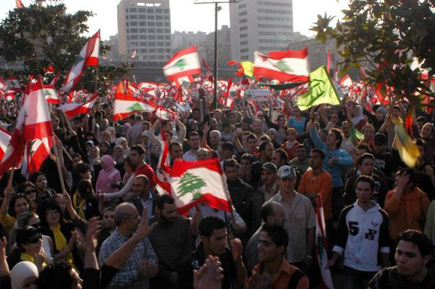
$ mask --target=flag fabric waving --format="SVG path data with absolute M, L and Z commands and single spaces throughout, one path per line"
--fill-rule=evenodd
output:
M 100 42 L 100 30 L 99 30 L 90 38 L 82 49 L 66 78 L 61 90 L 67 93 L 73 90 L 76 86 L 87 66 L 98 66 L 98 61 Z
M 49 85 L 44 85 L 44 94 L 46 98 L 47 103 L 60 104 L 60 101 L 55 88 L 53 84 L 52 86 L 51 84 Z
M 394 128 L 396 135 L 394 143 L 397 149 L 402 160 L 407 166 L 412 168 L 416 165 L 418 158 L 420 155 L 419 149 L 407 132 L 401 120 L 396 117 L 392 117 L 392 121 L 394 124 Z
M 336 90 L 324 66 L 322 66 L 310 73 L 310 81 L 309 86 L 310 90 L 309 92 L 298 97 L 297 101 L 297 105 L 301 111 L 306 110 L 312 107 L 317 105 L 326 103 L 334 105 L 340 105 L 340 101 Z
M 165 75 L 170 82 L 174 82 L 180 78 L 187 76 L 191 76 L 195 74 L 201 74 L 201 69 L 200 62 L 196 47 L 189 47 L 178 52 L 171 58 L 163 68 L 163 71 Z
M 319 266 L 321 273 L 321 288 L 330 289 L 334 288 L 332 280 L 330 271 L 328 267 L 328 245 L 326 235 L 323 207 L 322 199 L 319 193 L 317 197 L 316 218 L 316 235 L 315 239 L 316 249 L 316 256 Z
M 58 108 L 61 110 L 70 118 L 71 118 L 78 115 L 89 113 L 92 108 L 94 105 L 98 97 L 98 94 L 94 94 L 89 100 L 83 103 L 68 103 L 61 106 Z
M 257 79 L 262 77 L 281 81 L 302 82 L 309 82 L 308 54 L 308 50 L 306 47 L 299 51 L 275 51 L 271 52 L 267 55 L 255 52 L 254 68 L 253 73 Z
M 37 139 L 27 142 L 24 154 L 23 163 L 21 169 L 21 173 L 28 178 L 34 173 L 38 171 L 45 160 L 51 153 L 51 149 L 53 146 L 53 137 L 45 137 L 47 138 Z
M 4 80 L 6 83 L 7 87 L 9 91 L 17 92 L 21 92 L 22 90 L 20 82 L 18 77 L 14 76 L 11 76 L 4 79 Z
M 11 138 L 11 134 L 2 128 L 0 126 L 0 160 L 2 159 L 4 155 L 6 150 L 9 145 Z
M 204 160 L 193 162 L 187 162 L 179 159 L 175 160 L 171 173 L 169 181 L 171 185 L 172 189 L 171 195 L 174 197 L 179 213 L 183 214 L 199 203 L 203 203 L 215 209 L 230 212 L 231 208 L 228 190 L 223 177 L 223 172 L 218 159 L 212 159 Z

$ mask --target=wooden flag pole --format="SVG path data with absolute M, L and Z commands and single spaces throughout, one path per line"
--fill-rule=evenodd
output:
M 63 177 L 60 163 L 60 159 L 59 154 L 56 143 L 55 138 L 56 137 L 52 136 L 53 145 L 56 158 L 56 163 L 58 171 L 59 177 L 59 178 L 61 185 L 62 193 L 65 193 L 66 191 L 66 190 Z

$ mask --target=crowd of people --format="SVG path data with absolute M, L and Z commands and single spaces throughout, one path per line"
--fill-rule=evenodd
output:
M 174 120 L 162 120 L 150 113 L 138 113 L 118 122 L 112 122 L 112 106 L 110 101 L 95 104 L 90 113 L 69 119 L 60 111 L 53 108 L 52 123 L 57 141 L 55 147 L 61 154 L 51 154 L 44 162 L 39 171 L 26 178 L 17 170 L 5 174 L 0 182 L 1 205 L 0 210 L 0 288 L 251 288 L 319 288 L 322 281 L 317 254 L 328 254 L 328 265 L 336 288 L 434 288 L 435 269 L 432 265 L 435 240 L 435 141 L 434 114 L 419 113 L 409 131 L 421 153 L 414 168 L 407 167 L 396 148 L 393 117 L 405 119 L 404 103 L 362 106 L 350 100 L 339 106 L 324 104 L 302 112 L 288 97 L 279 106 L 276 102 L 251 104 L 240 98 L 232 109 L 212 108 L 211 98 L 202 91 L 189 112 L 178 112 Z M 232 213 L 216 210 L 206 204 L 199 204 L 186 215 L 178 215 L 176 203 L 172 195 L 159 193 L 156 187 L 156 174 L 162 152 L 162 131 L 168 143 L 170 165 L 178 158 L 189 162 L 219 157 L 233 208 Z M 315 245 L 316 211 L 319 195 L 323 205 L 328 252 L 319 252 Z M 0 120 L 2 128 L 12 131 L 18 111 L 5 102 L 0 104 Z M 61 166 L 61 178 L 56 167 L 59 162 Z

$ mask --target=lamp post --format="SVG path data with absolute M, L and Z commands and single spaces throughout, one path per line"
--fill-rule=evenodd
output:
M 218 12 L 223 8 L 218 4 L 223 3 L 236 3 L 239 1 L 237 0 L 195 0 L 195 4 L 214 4 L 215 6 L 215 33 L 214 54 L 214 92 L 213 96 L 212 109 L 216 109 L 217 105 L 218 87 L 217 83 L 218 81 Z

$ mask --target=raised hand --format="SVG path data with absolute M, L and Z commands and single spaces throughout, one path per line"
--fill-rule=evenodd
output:
M 193 270 L 194 276 L 194 289 L 220 289 L 222 285 L 222 281 L 224 277 L 223 274 L 223 269 L 221 268 L 221 264 L 218 257 L 209 256 L 205 261 L 204 265 L 198 270 Z
M 143 212 L 142 217 L 137 230 L 133 236 L 134 237 L 140 239 L 142 239 L 148 236 L 157 225 L 157 222 L 154 223 L 150 226 L 149 227 L 148 220 L 148 209 L 146 206 L 143 210 Z

